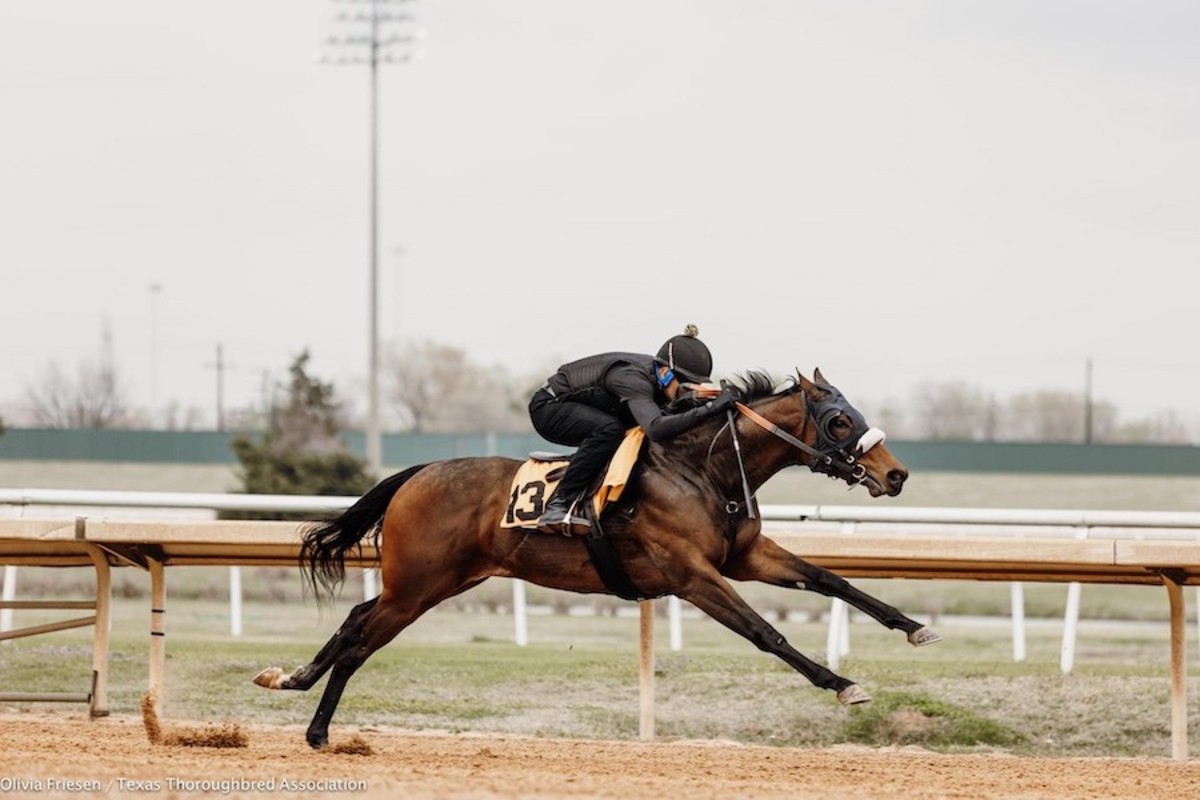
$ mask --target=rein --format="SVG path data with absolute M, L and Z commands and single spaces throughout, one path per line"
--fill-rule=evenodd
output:
M 786 431 L 745 404 L 737 400 L 734 405 L 740 413 L 768 432 L 810 456 L 814 460 L 809 466 L 811 470 L 826 473 L 836 477 L 842 477 L 856 484 L 864 480 L 867 476 L 866 469 L 854 455 L 840 448 L 836 451 L 842 460 L 835 460 L 833 455 L 808 445 L 797 437 Z M 860 451 L 864 453 L 876 444 L 883 440 L 882 431 L 876 433 L 876 429 L 869 429 L 859 440 Z
M 810 457 L 809 470 L 845 480 L 852 486 L 869 479 L 866 467 L 858 459 L 887 438 L 882 430 L 869 426 L 858 412 L 833 387 L 825 386 L 831 396 L 814 404 L 811 399 L 806 399 L 807 418 L 812 419 L 817 429 L 818 447 L 813 447 L 740 401 L 734 403 L 736 411 L 766 431 Z M 748 483 L 733 410 L 729 410 L 723 430 L 728 426 L 732 439 L 750 518 L 754 518 L 752 496 Z M 850 452 L 828 429 L 831 419 L 837 414 L 847 414 L 858 435 Z M 707 387 L 692 387 L 702 396 L 715 396 L 718 392 Z M 719 431 L 709 446 L 709 459 L 720 435 Z
M 765 430 L 816 459 L 823 461 L 827 465 L 832 465 L 832 457 L 822 453 L 781 428 L 775 423 L 769 420 L 742 402 L 738 401 L 734 404 L 740 413 Z

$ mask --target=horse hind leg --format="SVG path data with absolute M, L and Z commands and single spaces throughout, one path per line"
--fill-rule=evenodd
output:
M 315 656 L 311 662 L 298 668 L 289 674 L 285 674 L 282 668 L 275 666 L 267 668 L 254 677 L 253 682 L 262 687 L 275 690 L 292 690 L 307 691 L 327 672 L 340 655 L 357 641 L 364 618 L 376 605 L 378 601 L 378 596 L 354 607 L 338 630 Z
M 328 658 L 325 669 L 332 668 L 328 682 L 306 734 L 306 740 L 313 749 L 323 747 L 328 740 L 328 727 L 346 686 L 350 678 L 374 652 L 385 645 L 435 603 L 430 603 L 408 606 L 394 600 L 380 602 L 368 611 L 357 631 L 355 636 L 349 637 Z
M 325 689 L 306 734 L 306 739 L 312 748 L 321 748 L 328 740 L 328 727 L 349 679 L 375 651 L 384 646 L 430 608 L 447 599 L 480 584 L 486 578 L 474 578 L 460 582 L 445 581 L 414 597 L 401 598 L 386 592 L 372 608 L 366 610 L 359 625 L 335 648 L 331 648 L 323 665 L 323 671 L 332 668 Z

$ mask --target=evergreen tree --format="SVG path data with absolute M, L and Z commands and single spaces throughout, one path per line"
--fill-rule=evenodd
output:
M 306 369 L 310 356 L 306 350 L 290 366 L 290 382 L 286 397 L 270 408 L 266 433 L 260 436 L 243 435 L 234 439 L 231 445 L 241 465 L 239 472 L 243 492 L 261 494 L 340 495 L 361 495 L 373 485 L 365 461 L 350 451 L 341 437 L 340 405 L 335 401 L 333 386 L 309 375 Z M 255 512 L 230 512 L 225 518 L 252 519 L 301 519 L 310 516 L 302 513 L 278 514 Z

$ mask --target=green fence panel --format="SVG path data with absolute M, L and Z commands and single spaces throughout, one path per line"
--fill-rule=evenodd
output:
M 182 431 L 9 429 L 0 439 L 0 459 L 174 463 L 228 463 L 236 460 L 229 444 L 236 434 L 202 431 Z
M 11 429 L 0 438 L 0 460 L 40 460 L 220 464 L 237 462 L 230 444 L 238 434 L 206 431 L 182 431 Z M 522 458 L 535 449 L 569 453 L 572 449 L 549 444 L 535 434 L 473 434 L 388 434 L 383 437 L 383 461 L 390 466 L 400 466 L 458 457 L 492 455 Z M 344 436 L 347 446 L 360 455 L 365 455 L 365 434 L 353 431 Z
M 1157 445 L 1106 445 L 969 442 L 889 441 L 887 446 L 912 469 L 926 471 L 1089 474 L 1200 475 L 1200 447 Z M 0 437 L 0 459 L 215 464 L 236 463 L 230 443 L 237 434 L 203 431 L 78 430 L 11 429 Z M 548 443 L 535 434 L 493 433 L 468 433 L 460 434 L 386 434 L 383 438 L 383 461 L 391 468 L 457 457 L 495 455 L 521 459 L 534 450 L 566 452 L 573 450 Z M 348 446 L 361 455 L 365 453 L 365 435 L 354 430 L 344 436 Z
M 887 446 L 912 469 L 930 471 L 1024 473 L 1167 475 L 1200 475 L 1200 446 L 1146 445 L 969 442 L 889 441 Z

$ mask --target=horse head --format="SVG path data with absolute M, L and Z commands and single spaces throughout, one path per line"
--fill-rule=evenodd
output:
M 826 380 L 818 368 L 814 370 L 812 381 L 797 371 L 797 385 L 805 403 L 805 422 L 801 437 L 816 453 L 809 452 L 808 466 L 813 470 L 847 482 L 851 485 L 863 484 L 873 497 L 899 495 L 909 474 L 907 469 L 884 444 L 885 436 L 882 430 L 869 426 L 862 414 L 849 403 L 841 392 Z

